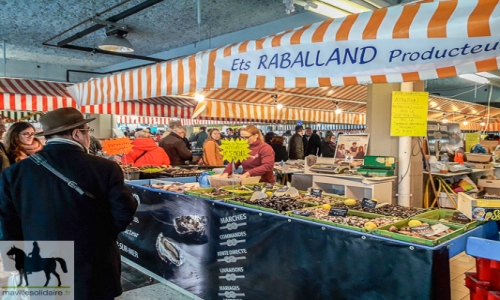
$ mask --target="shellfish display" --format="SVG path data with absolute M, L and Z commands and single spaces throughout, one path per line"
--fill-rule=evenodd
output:
M 156 246 L 157 252 L 160 258 L 167 263 L 171 263 L 179 267 L 184 262 L 184 258 L 180 250 L 179 246 L 170 239 L 164 236 L 161 232 L 156 239 Z
M 242 202 L 248 204 L 259 206 L 270 209 L 276 210 L 280 212 L 284 212 L 304 208 L 308 206 L 306 203 L 298 201 L 288 196 L 273 196 L 270 198 L 266 198 L 258 199 L 254 201 L 250 201 L 249 199 L 242 197 L 238 197 L 234 198 L 234 201 Z
M 336 216 L 329 216 L 328 211 L 322 208 L 315 208 L 311 209 L 304 210 L 311 213 L 308 217 L 325 221 L 361 228 L 363 228 L 366 222 L 372 222 L 378 227 L 394 223 L 400 220 L 399 218 L 395 217 L 382 217 L 371 219 L 362 217 L 354 216 L 348 216 L 344 217 Z
M 334 204 L 334 207 L 339 208 L 346 208 L 351 210 L 355 210 L 367 212 L 377 214 L 402 218 L 408 218 L 421 213 L 425 211 L 425 209 L 413 207 L 406 207 L 398 205 L 390 205 L 392 204 L 378 206 L 375 208 L 363 208 L 361 205 L 361 201 L 356 201 L 356 205 L 350 205 L 348 206 L 344 204 Z
M 295 200 L 301 201 L 318 204 L 323 204 L 340 203 L 341 200 L 338 200 L 332 197 L 323 196 L 319 197 L 312 196 L 310 195 L 305 195 L 304 194 L 294 197 Z
M 199 238 L 204 235 L 207 224 L 207 217 L 198 215 L 187 215 L 185 216 L 181 216 L 174 218 L 174 225 L 176 232 L 182 235 L 191 236 L 197 238 Z

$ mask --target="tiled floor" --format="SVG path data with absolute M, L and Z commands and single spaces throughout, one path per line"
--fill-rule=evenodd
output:
M 126 264 L 122 262 L 122 286 L 124 293 L 115 300 L 126 300 L 149 299 L 153 300 L 160 299 L 167 299 L 186 300 L 191 298 L 155 280 Z M 465 287 L 464 272 L 476 272 L 476 266 L 474 258 L 462 252 L 458 255 L 450 259 L 451 298 L 451 300 L 469 300 L 469 290 Z
M 466 254 L 463 252 L 458 255 L 450 259 L 450 268 L 451 290 L 451 300 L 467 300 L 470 298 L 468 289 L 465 285 L 465 277 L 464 272 L 476 272 L 475 258 Z

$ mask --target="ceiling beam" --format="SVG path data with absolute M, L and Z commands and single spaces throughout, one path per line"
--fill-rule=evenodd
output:
M 107 51 L 96 48 L 87 47 L 72 45 L 67 45 L 60 47 L 56 46 L 58 45 L 45 44 L 46 46 L 50 46 L 54 47 L 63 48 L 74 50 L 83 51 L 89 53 L 95 52 L 95 53 L 112 55 L 117 56 L 125 57 L 126 58 L 142 60 L 147 61 L 159 62 L 163 62 L 166 60 L 156 58 L 136 55 L 132 54 L 124 53 L 120 53 Z
M 112 22 L 116 22 L 139 12 L 153 5 L 163 1 L 164 0 L 148 0 L 143 2 L 120 13 L 110 17 L 105 20 Z M 94 32 L 102 28 L 106 27 L 106 25 L 100 24 L 96 24 L 67 38 L 57 43 L 57 47 L 62 47 L 89 34 Z

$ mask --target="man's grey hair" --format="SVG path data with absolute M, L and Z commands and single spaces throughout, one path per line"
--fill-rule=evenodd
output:
M 186 133 L 186 128 L 182 126 L 177 126 L 173 128 L 172 131 L 177 133 L 181 133 L 182 132 Z

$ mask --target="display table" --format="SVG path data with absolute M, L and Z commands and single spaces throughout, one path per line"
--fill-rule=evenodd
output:
M 124 233 L 120 234 L 118 242 L 123 257 L 161 278 L 204 299 L 373 299 L 450 299 L 449 257 L 464 250 L 464 235 L 436 247 L 427 247 L 317 223 L 215 201 L 206 200 L 129 184 L 140 205 L 133 222 Z M 206 220 L 202 231 L 187 233 L 178 227 L 178 220 L 186 216 Z M 470 231 L 466 235 L 493 239 L 498 236 L 498 230 L 494 221 Z

